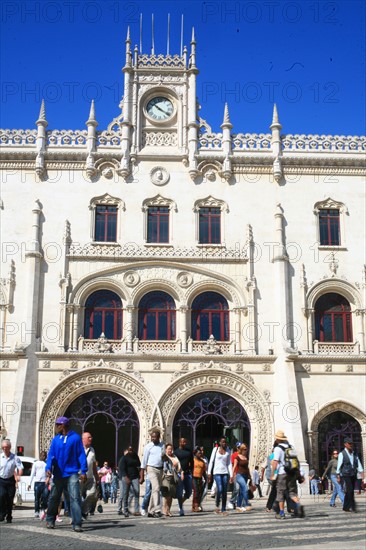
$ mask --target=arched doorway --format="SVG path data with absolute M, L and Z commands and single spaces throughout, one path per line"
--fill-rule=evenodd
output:
M 207 391 L 192 396 L 183 403 L 176 413 L 173 424 L 173 441 L 176 446 L 180 437 L 185 437 L 189 442 L 192 448 L 196 445 L 203 445 L 208 456 L 211 451 L 213 443 L 224 435 L 227 439 L 230 446 L 232 446 L 238 441 L 250 443 L 250 423 L 247 415 L 244 409 L 237 400 L 223 393 L 211 391 Z
M 351 437 L 354 442 L 354 449 L 361 458 L 363 453 L 362 444 L 361 427 L 358 421 L 353 418 L 350 414 L 342 411 L 335 411 L 328 415 L 319 423 L 318 432 L 318 445 L 319 467 L 319 473 L 323 472 L 331 457 L 333 449 L 342 450 L 345 437 Z
M 126 399 L 119 395 L 109 391 L 98 390 L 90 392 L 81 395 L 70 404 L 65 413 L 70 420 L 71 428 L 80 434 L 85 431 L 89 431 L 93 437 L 93 445 L 99 462 L 106 460 L 112 465 L 116 465 L 124 450 L 130 445 L 138 450 L 139 438 L 139 422 L 135 409 Z

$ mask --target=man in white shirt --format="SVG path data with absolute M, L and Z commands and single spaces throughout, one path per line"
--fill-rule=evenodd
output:
M 2 442 L 2 452 L 0 456 L 0 521 L 2 522 L 6 518 L 7 523 L 12 523 L 12 516 L 13 502 L 16 490 L 16 482 L 20 482 L 20 478 L 23 473 L 23 465 L 19 457 L 12 453 L 11 452 L 11 441 L 5 438 Z
M 80 482 L 80 487 L 82 499 L 82 515 L 85 520 L 92 506 L 96 501 L 97 493 L 97 486 L 99 479 L 96 463 L 96 458 L 94 449 L 91 445 L 92 441 L 92 435 L 88 432 L 84 432 L 82 435 L 82 441 L 86 455 L 88 470 L 86 476 L 86 480 Z
M 145 470 L 148 474 L 151 485 L 151 496 L 148 511 L 148 517 L 154 517 L 159 518 L 163 516 L 161 509 L 161 500 L 160 491 L 162 482 L 163 470 L 163 460 L 167 459 L 165 452 L 165 444 L 160 441 L 160 431 L 154 430 L 151 434 L 151 442 L 145 446 L 140 473 L 140 484 L 144 483 Z
M 356 503 L 354 497 L 354 491 L 357 478 L 357 473 L 362 473 L 363 469 L 362 465 L 357 455 L 353 450 L 353 443 L 352 439 L 347 437 L 344 441 L 344 449 L 338 456 L 337 471 L 336 469 L 337 476 L 337 480 L 340 484 L 341 478 L 344 480 L 345 488 L 345 495 L 343 503 L 343 511 L 356 513 Z
M 28 488 L 28 492 L 31 488 L 32 483 L 34 479 L 35 514 L 35 518 L 40 518 L 40 511 L 42 515 L 47 508 L 48 497 L 49 493 L 48 488 L 48 484 L 50 480 L 46 474 L 46 462 L 47 454 L 43 450 L 40 454 L 40 458 L 34 462 L 32 468 L 31 472 L 31 476 Z

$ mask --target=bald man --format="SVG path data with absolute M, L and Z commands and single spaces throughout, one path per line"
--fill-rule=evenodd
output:
M 82 498 L 82 515 L 84 519 L 86 519 L 91 507 L 97 499 L 97 484 L 99 481 L 96 464 L 96 458 L 94 448 L 91 446 L 92 442 L 92 435 L 88 432 L 84 432 L 82 435 L 82 441 L 86 456 L 88 468 L 85 481 L 80 481 L 80 487 Z

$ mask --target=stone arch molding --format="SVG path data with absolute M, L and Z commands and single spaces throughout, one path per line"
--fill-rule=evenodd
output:
M 356 288 L 346 281 L 336 278 L 330 278 L 317 283 L 308 291 L 307 298 L 308 307 L 314 308 L 316 302 L 321 295 L 331 292 L 335 292 L 344 296 L 350 303 L 354 305 L 353 309 L 358 309 L 362 308 L 362 301 Z
M 319 464 L 318 444 L 319 444 L 319 424 L 329 415 L 338 411 L 346 413 L 353 417 L 360 425 L 361 431 L 363 450 L 363 464 L 365 463 L 366 451 L 366 414 L 354 405 L 343 400 L 339 400 L 328 404 L 319 410 L 314 417 L 311 423 L 310 433 L 312 456 L 312 465 L 316 465 Z
M 56 418 L 64 414 L 70 404 L 81 395 L 94 390 L 105 390 L 112 391 L 128 400 L 135 410 L 139 420 L 140 428 L 140 448 L 138 452 L 142 452 L 143 445 L 149 438 L 149 429 L 152 424 L 153 415 L 156 410 L 156 402 L 148 390 L 137 380 L 126 373 L 110 368 L 86 368 L 79 372 L 69 376 L 58 385 L 49 395 L 46 400 L 41 414 L 39 428 L 39 449 L 48 450 L 54 434 L 54 423 Z
M 273 434 L 268 403 L 263 396 L 250 380 L 230 372 L 223 372 L 216 368 L 209 371 L 198 371 L 190 373 L 181 377 L 169 387 L 159 400 L 159 408 L 165 423 L 165 432 L 168 439 L 172 439 L 174 418 L 180 406 L 193 395 L 206 391 L 220 391 L 237 400 L 244 408 L 248 416 L 251 425 L 250 458 L 251 466 L 264 462 L 270 450 Z

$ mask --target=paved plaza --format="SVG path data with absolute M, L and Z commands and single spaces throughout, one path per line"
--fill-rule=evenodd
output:
M 204 512 L 197 514 L 189 512 L 190 502 L 186 506 L 187 511 L 185 517 L 179 517 L 177 505 L 172 506 L 173 517 L 160 519 L 132 516 L 126 518 L 116 515 L 116 505 L 106 504 L 102 514 L 98 513 L 83 523 L 83 533 L 73 533 L 69 518 L 63 517 L 63 522 L 56 524 L 55 530 L 47 530 L 45 524 L 34 518 L 31 505 L 14 510 L 14 524 L 1 524 L 0 539 L 2 549 L 23 550 L 27 548 L 39 550 L 61 549 L 84 550 L 107 550 L 116 548 L 140 550 L 219 550 L 231 548 L 258 549 L 266 549 L 291 547 L 305 550 L 319 547 L 337 549 L 349 547 L 353 550 L 365 550 L 365 528 L 366 496 L 357 496 L 358 514 L 344 513 L 340 506 L 329 508 L 329 500 L 321 496 L 315 502 L 313 497 L 305 497 L 301 500 L 305 506 L 306 517 L 302 519 L 289 518 L 284 521 L 276 520 L 274 514 L 264 512 L 266 499 L 254 499 L 251 513 L 238 514 L 234 509 L 225 517 L 213 514 L 214 500 L 208 497 L 205 502 Z

